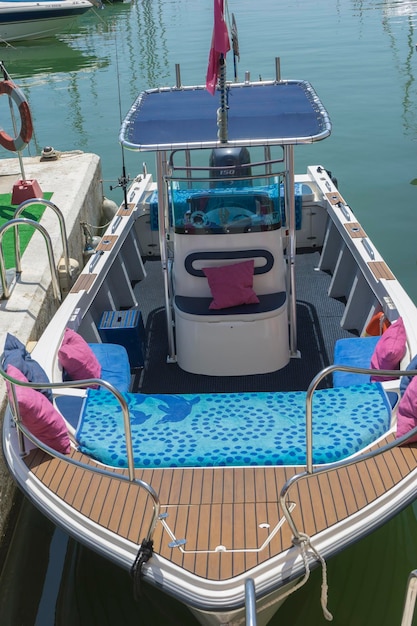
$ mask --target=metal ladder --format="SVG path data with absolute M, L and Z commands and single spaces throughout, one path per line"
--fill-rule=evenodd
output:
M 409 575 L 407 586 L 403 612 L 401 626 L 410 626 L 412 625 L 414 613 L 417 594 L 417 570 L 413 570 Z
M 18 226 L 23 224 L 32 226 L 43 235 L 47 249 L 49 263 L 51 271 L 52 285 L 55 299 L 60 303 L 62 299 L 57 270 L 55 263 L 51 239 L 47 231 L 40 223 L 30 219 L 19 217 L 24 210 L 29 206 L 33 204 L 42 204 L 52 209 L 58 217 L 63 249 L 63 256 L 66 274 L 70 277 L 70 264 L 68 248 L 68 241 L 66 232 L 65 223 L 62 213 L 56 205 L 48 200 L 41 198 L 34 198 L 22 202 L 16 210 L 13 219 L 9 221 L 0 227 L 0 277 L 2 289 L 2 298 L 7 299 L 10 297 L 9 285 L 7 283 L 5 264 L 2 243 L 3 236 L 6 231 L 13 227 L 15 231 L 15 247 L 16 273 L 21 273 L 21 262 L 19 232 Z

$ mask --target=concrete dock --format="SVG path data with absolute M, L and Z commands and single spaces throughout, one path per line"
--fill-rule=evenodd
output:
M 26 157 L 22 159 L 25 181 L 36 180 L 43 193 L 53 193 L 51 200 L 64 216 L 70 258 L 81 268 L 83 263 L 84 235 L 80 222 L 99 227 L 102 214 L 103 198 L 101 163 L 97 155 L 75 151 L 59 153 L 57 160 L 46 160 L 40 157 Z M 14 334 L 26 345 L 37 341 L 58 307 L 60 302 L 53 295 L 51 270 L 44 238 L 39 231 L 35 231 L 22 257 L 21 272 L 10 286 L 10 298 L 0 300 L 0 353 L 2 353 L 7 332 Z M 16 493 L 16 487 L 7 469 L 2 452 L 0 455 L 0 549 L 5 536 Z M 47 206 L 40 222 L 51 238 L 54 260 L 57 267 L 62 256 L 63 246 L 59 221 L 54 211 Z M 0 193 L 11 193 L 14 185 L 22 178 L 19 158 L 0 160 Z M 0 425 L 1 429 L 6 405 L 5 385 L 2 379 L 0 386 Z

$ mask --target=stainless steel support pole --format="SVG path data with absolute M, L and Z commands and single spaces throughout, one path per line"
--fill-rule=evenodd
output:
M 297 347 L 297 337 L 296 296 L 295 273 L 296 239 L 295 199 L 294 184 L 294 147 L 291 145 L 284 145 L 284 152 L 286 167 L 286 174 L 284 182 L 284 191 L 286 218 L 289 228 L 289 246 L 288 263 L 289 285 L 289 306 L 290 356 L 294 357 L 298 356 Z
M 280 59 L 281 58 L 277 57 L 275 59 L 276 81 L 279 82 L 281 81 L 281 72 L 280 63 Z
M 169 208 L 167 188 L 165 178 L 167 162 L 165 151 L 158 151 L 156 156 L 157 162 L 157 179 L 158 201 L 158 212 L 159 240 L 161 260 L 164 283 L 165 307 L 168 341 L 168 360 L 172 361 L 176 360 L 171 303 L 171 294 L 167 247 L 167 239 L 169 224 Z

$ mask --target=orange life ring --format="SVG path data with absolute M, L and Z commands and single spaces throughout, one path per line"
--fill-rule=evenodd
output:
M 19 110 L 21 122 L 21 127 L 18 135 L 15 139 L 11 137 L 0 127 L 0 145 L 5 149 L 16 152 L 22 150 L 28 144 L 32 137 L 33 131 L 32 119 L 29 106 L 21 90 L 11 81 L 7 80 L 0 82 L 0 95 L 7 94 L 15 103 Z
M 391 325 L 389 320 L 385 316 L 384 312 L 379 312 L 374 315 L 367 326 L 365 332 L 365 336 L 378 336 L 383 334 L 389 327 Z

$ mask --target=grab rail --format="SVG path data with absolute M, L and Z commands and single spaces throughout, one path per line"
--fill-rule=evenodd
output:
M 173 150 L 170 154 L 168 164 L 168 170 L 165 177 L 167 181 L 198 182 L 224 182 L 225 178 L 221 175 L 221 171 L 228 170 L 228 174 L 227 178 L 228 182 L 235 181 L 248 180 L 248 181 L 284 175 L 286 170 L 285 166 L 278 168 L 273 172 L 272 165 L 284 164 L 285 160 L 284 152 L 280 158 L 271 158 L 270 151 L 270 147 L 266 146 L 264 151 L 265 155 L 264 160 L 261 161 L 212 166 L 191 165 L 191 157 L 189 149 L 179 149 Z M 174 156 L 178 153 L 183 153 L 184 151 L 186 164 L 174 165 Z M 245 171 L 249 168 L 265 168 L 257 173 L 249 173 Z M 199 172 L 209 174 L 209 177 L 197 174 L 201 173 Z M 184 173 L 181 175 L 175 172 Z M 237 170 L 234 174 L 232 170 Z
M 246 620 L 246 626 L 256 626 L 257 622 L 256 613 L 256 597 L 254 580 L 252 578 L 248 578 L 245 582 L 245 598 Z
M 231 168 L 235 165 L 207 166 L 179 165 L 175 167 L 173 157 L 178 152 L 190 152 L 189 150 L 178 149 L 171 151 L 168 163 L 170 169 L 174 171 L 179 170 L 204 171 L 211 172 L 221 171 L 227 168 Z M 262 161 L 238 163 L 237 166 L 241 168 L 248 167 L 262 167 L 284 162 L 284 157 L 273 159 L 269 158 Z M 235 175 L 234 179 L 246 178 L 250 179 L 252 175 L 242 176 Z
M 313 468 L 313 444 L 312 421 L 312 408 L 313 394 L 321 380 L 335 371 L 339 371 L 362 374 L 375 375 L 375 369 L 361 368 L 343 365 L 331 365 L 319 372 L 310 384 L 307 391 L 306 398 L 306 471 L 296 474 L 286 481 L 280 492 L 280 504 L 283 510 L 284 515 L 290 527 L 293 534 L 297 541 L 301 540 L 302 534 L 298 530 L 291 514 L 287 501 L 289 490 L 293 485 L 301 480 L 313 475 L 326 473 L 368 460 L 373 458 L 405 443 L 412 437 L 417 434 L 417 426 L 401 437 L 397 438 L 392 442 L 380 447 L 380 448 L 362 454 L 358 454 L 343 460 Z M 388 377 L 413 376 L 417 375 L 417 370 L 378 370 L 378 375 Z
M 409 574 L 403 612 L 401 626 L 411 626 L 413 619 L 415 607 L 417 594 L 417 570 L 414 570 Z
M 57 269 L 55 264 L 51 240 L 49 235 L 45 228 L 40 223 L 30 219 L 24 218 L 19 218 L 17 219 L 13 219 L 4 224 L 0 228 L 0 275 L 3 291 L 3 298 L 8 299 L 10 294 L 6 279 L 6 272 L 5 265 L 2 242 L 3 234 L 12 227 L 17 228 L 19 224 L 29 225 L 40 231 L 44 238 L 46 244 L 49 262 L 51 271 L 52 283 L 55 298 L 60 304 L 61 298 Z M 20 263 L 20 252 L 16 261 L 18 266 L 17 271 L 21 272 Z
M 18 218 L 27 207 L 33 204 L 42 204 L 52 209 L 58 217 L 60 228 L 61 238 L 63 250 L 63 257 L 67 276 L 70 277 L 70 268 L 69 255 L 68 242 L 64 217 L 60 209 L 53 203 L 47 199 L 39 198 L 24 200 L 16 210 L 13 217 Z M 20 271 L 20 249 L 18 233 L 18 229 L 16 226 L 15 243 L 15 250 L 17 266 L 17 271 Z
M 160 513 L 160 503 L 158 495 L 151 485 L 135 476 L 134 460 L 130 424 L 130 417 L 128 405 L 122 394 L 112 385 L 106 381 L 99 379 L 91 379 L 53 383 L 36 383 L 19 381 L 11 377 L 0 365 L 0 373 L 5 380 L 9 382 L 11 389 L 9 396 L 14 421 L 20 433 L 24 434 L 34 445 L 50 455 L 85 470 L 118 480 L 137 484 L 146 490 L 153 500 L 153 516 L 145 540 L 151 541 Z M 15 387 L 15 385 L 39 390 L 44 389 L 77 388 L 92 385 L 100 385 L 109 391 L 115 396 L 121 407 L 123 415 L 128 463 L 128 476 L 90 465 L 84 463 L 61 453 L 48 446 L 35 437 L 24 425 L 21 421 Z M 22 436 L 19 440 L 22 456 L 25 452 Z M 2 364 L 3 360 L 3 354 L 0 358 Z

